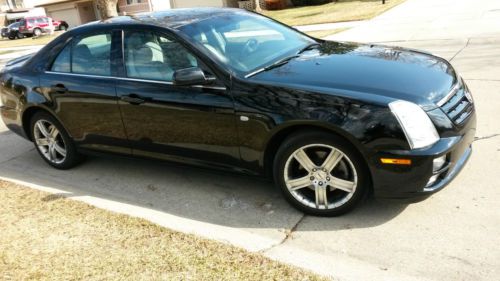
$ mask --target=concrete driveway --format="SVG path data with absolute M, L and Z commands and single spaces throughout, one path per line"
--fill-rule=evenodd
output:
M 271 184 L 250 178 L 142 160 L 90 157 L 86 163 L 70 171 L 59 171 L 49 168 L 40 158 L 29 143 L 0 127 L 0 177 L 52 192 L 65 194 L 69 197 L 112 210 L 145 218 L 167 227 L 231 243 L 282 261 L 305 267 L 341 280 L 496 280 L 500 274 L 500 181 L 500 121 L 500 2 L 495 0 L 472 1 L 466 0 L 410 0 L 379 17 L 346 32 L 335 35 L 333 39 L 373 42 L 379 42 L 428 50 L 450 59 L 467 81 L 474 95 L 478 114 L 478 129 L 472 157 L 462 173 L 445 190 L 420 203 L 408 205 L 370 200 L 354 212 L 339 218 L 320 218 L 305 216 L 287 205 L 277 190 Z

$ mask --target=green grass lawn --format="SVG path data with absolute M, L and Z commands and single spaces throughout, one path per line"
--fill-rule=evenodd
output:
M 0 39 L 0 49 L 3 48 L 19 47 L 23 46 L 40 45 L 45 45 L 54 39 L 59 35 L 62 33 L 60 32 L 55 32 L 54 35 L 43 35 L 37 38 L 31 37 L 27 37 L 22 39 L 18 39 L 12 40 L 5 38 Z
M 232 246 L 163 228 L 145 220 L 107 211 L 54 194 L 45 193 L 5 181 L 0 181 L 0 280 L 232 280 L 288 280 L 292 281 L 323 280 L 327 279 L 306 271 L 268 259 L 257 253 L 251 253 Z
M 262 13 L 279 21 L 292 26 L 297 25 L 304 25 L 337 22 L 363 20 L 369 19 L 382 13 L 405 1 L 406 0 L 388 0 L 383 5 L 381 0 L 339 0 L 336 2 L 314 6 L 307 6 L 274 11 L 265 11 Z

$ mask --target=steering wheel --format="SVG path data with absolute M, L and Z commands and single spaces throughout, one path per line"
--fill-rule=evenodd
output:
M 242 55 L 245 56 L 256 51 L 259 44 L 258 40 L 257 40 L 253 38 L 248 40 L 247 41 L 244 46 L 242 50 Z

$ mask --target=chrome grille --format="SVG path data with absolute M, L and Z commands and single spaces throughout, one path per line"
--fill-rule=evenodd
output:
M 466 93 L 467 89 L 462 85 L 459 87 L 455 87 L 449 95 L 444 100 L 439 102 L 438 104 L 441 108 L 455 124 L 459 125 L 463 123 L 471 114 L 474 108 L 472 99 L 470 99 Z

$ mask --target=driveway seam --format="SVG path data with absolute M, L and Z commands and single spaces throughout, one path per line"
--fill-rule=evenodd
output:
M 34 148 L 32 148 L 22 153 L 12 157 L 8 159 L 1 162 L 0 161 L 0 165 L 2 165 L 10 161 L 15 160 L 18 158 L 19 158 L 27 153 L 32 151 L 36 149 Z
M 474 141 L 473 142 L 481 140 L 489 139 L 494 138 L 500 136 L 500 134 L 499 133 L 495 133 L 495 134 L 488 135 L 483 137 L 475 137 Z
M 450 62 L 452 62 L 455 57 L 459 55 L 466 47 L 468 47 L 469 44 L 471 40 L 471 38 L 468 38 L 466 44 L 458 51 L 457 52 L 449 61 Z

